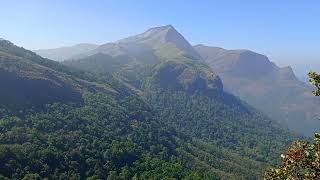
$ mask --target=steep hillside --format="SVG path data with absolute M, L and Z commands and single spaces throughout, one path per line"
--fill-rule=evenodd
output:
M 192 55 L 192 50 L 178 44 L 189 45 L 188 41 L 182 42 L 181 34 L 175 31 L 179 41 L 158 42 L 159 38 L 167 35 L 172 27 L 166 26 L 152 29 L 160 30 L 150 36 L 139 35 L 125 40 L 132 44 L 132 39 L 137 40 L 141 46 L 136 46 L 133 52 L 131 48 L 123 48 L 120 55 L 106 52 L 114 52 L 106 49 L 81 59 L 65 62 L 69 67 L 41 57 L 31 52 L 7 42 L 2 47 L 2 52 L 10 57 L 20 57 L 15 61 L 7 57 L 2 66 L 4 70 L 12 72 L 22 80 L 28 80 L 30 73 L 33 79 L 43 78 L 47 82 L 67 90 L 77 90 L 81 103 L 65 101 L 70 96 L 38 103 L 43 108 L 24 107 L 25 113 L 16 115 L 10 112 L 16 105 L 11 106 L 4 104 L 0 111 L 0 179 L 44 178 L 53 179 L 164 179 L 259 179 L 266 168 L 277 163 L 282 149 L 297 136 L 293 134 L 279 124 L 235 97 L 225 92 L 220 78 L 202 61 Z M 51 86 L 40 84 L 31 84 L 30 87 L 39 86 L 47 92 L 55 91 L 54 97 L 65 95 Z M 9 90 L 16 95 L 24 94 L 17 89 Z M 145 45 L 140 37 L 146 37 L 155 41 L 146 40 Z M 34 104 L 37 97 L 33 97 L 30 104 Z M 14 98 L 8 98 L 8 102 L 14 102 Z M 35 94 L 41 94 L 37 88 Z M 14 80 L 13 85 L 18 86 Z M 147 46 L 153 48 L 141 48 Z
M 47 59 L 42 58 L 27 50 L 18 47 L 4 40 L 1 44 L 1 70 L 9 75 L 2 79 L 7 81 L 15 77 L 20 81 L 10 81 L 5 93 L 13 94 L 18 100 L 7 94 L 0 94 L 8 100 L 3 102 L 0 111 L 0 179 L 30 179 L 34 178 L 65 179 L 84 179 L 88 178 L 99 179 L 128 179 L 132 178 L 147 179 L 164 179 L 169 178 L 184 179 L 256 179 L 260 177 L 265 168 L 274 163 L 281 148 L 294 136 L 264 116 L 260 115 L 232 96 L 224 93 L 221 81 L 212 71 L 198 61 L 187 59 L 168 61 L 162 61 L 151 69 L 152 75 L 143 78 L 141 89 L 137 90 L 120 79 L 114 78 L 106 71 L 100 77 L 67 67 Z M 26 111 L 17 117 L 11 112 L 17 109 Z M 76 101 L 67 99 L 72 97 L 69 92 L 77 92 Z M 34 96 L 23 90 L 32 88 Z M 25 102 L 29 102 L 31 106 L 18 107 Z M 51 96 L 56 99 L 40 99 Z M 34 103 L 42 108 L 33 108 Z
M 186 178 L 190 179 L 241 178 L 258 177 L 273 159 L 259 159 L 250 155 L 240 153 L 226 145 L 224 141 L 217 143 L 212 139 L 198 138 L 182 129 L 192 127 L 188 125 L 184 127 L 178 126 L 176 121 L 166 121 L 163 113 L 165 109 L 158 109 L 159 105 L 153 102 L 151 96 L 138 96 L 134 90 L 127 83 L 123 84 L 120 80 L 106 74 L 99 78 L 93 75 L 72 69 L 47 59 L 42 58 L 27 50 L 18 47 L 7 41 L 1 41 L 1 71 L 9 74 L 1 79 L 3 84 L 9 84 L 1 94 L 1 99 L 6 96 L 6 101 L 1 101 L 0 116 L 0 179 L 40 178 L 59 179 L 77 179 L 94 178 L 103 179 L 112 178 L 116 179 L 137 177 L 141 179 Z M 175 86 L 168 85 L 164 83 L 162 67 L 150 80 L 148 88 L 162 88 L 170 90 L 186 92 L 187 98 L 196 91 L 198 87 L 197 81 L 202 82 L 203 92 L 222 91 L 222 85 L 219 79 L 212 79 L 192 73 L 188 75 L 190 68 L 195 66 L 191 64 L 187 66 L 183 64 L 169 67 L 172 76 L 181 89 L 177 90 Z M 78 93 L 75 99 L 70 95 L 69 91 Z M 25 110 L 16 116 L 11 112 Z M 188 81 L 180 76 L 189 76 Z M 43 108 L 34 108 L 35 104 Z M 14 77 L 18 79 L 8 82 Z M 192 107 L 185 109 L 190 112 Z M 278 141 L 285 144 L 285 140 Z M 182 101 L 177 104 L 181 105 Z
M 85 54 L 79 55 L 78 59 L 81 57 L 85 57 L 91 55 L 99 53 L 108 54 L 114 56 L 118 56 L 124 54 L 128 54 L 133 57 L 140 56 L 138 55 L 143 55 L 147 52 L 152 52 L 155 54 L 164 50 L 167 56 L 187 56 L 192 57 L 196 59 L 201 59 L 200 55 L 196 52 L 187 40 L 178 32 L 176 30 L 172 25 L 168 25 L 159 27 L 151 28 L 145 32 L 137 35 L 122 39 L 113 43 L 109 43 L 102 45 L 95 49 Z
M 320 123 L 317 119 L 320 108 L 320 102 L 319 98 L 313 97 L 311 93 L 313 88 L 299 81 L 295 76 L 291 68 L 289 67 L 280 68 L 273 63 L 265 56 L 246 50 L 229 50 L 201 45 L 197 45 L 195 48 L 203 58 L 221 78 L 224 84 L 226 90 L 238 96 L 245 101 L 269 115 L 273 118 L 281 122 L 285 122 L 290 128 L 306 135 L 313 135 L 313 133 L 319 130 Z
M 151 29 L 142 34 L 104 45 L 97 48 L 87 57 L 65 62 L 67 65 L 91 72 L 101 76 L 105 73 L 110 73 L 139 90 L 139 94 L 159 112 L 162 121 L 168 123 L 192 137 L 197 138 L 211 142 L 220 142 L 219 146 L 223 146 L 241 154 L 259 161 L 268 162 L 274 161 L 271 152 L 277 152 L 277 148 L 273 149 L 277 143 L 284 144 L 288 137 L 291 137 L 286 130 L 282 129 L 279 124 L 266 117 L 233 96 L 224 92 L 223 84 L 215 72 L 200 59 L 194 57 L 189 53 L 177 48 L 158 48 L 159 44 L 163 44 L 162 37 L 168 32 L 167 29 L 172 27 L 165 26 Z M 171 47 L 178 47 L 180 46 L 171 42 L 170 45 L 163 43 Z M 234 134 L 233 139 L 229 139 L 230 134 Z M 272 149 L 267 148 L 267 143 Z M 175 36 L 181 36 L 177 32 Z M 148 41 L 151 39 L 157 39 L 154 41 Z M 216 129 L 224 129 L 223 132 Z M 189 44 L 187 41 L 182 44 Z M 236 112 L 240 114 L 231 114 Z
M 84 89 L 99 89 L 109 91 L 105 87 L 80 79 L 75 76 L 72 76 L 72 70 L 68 71 L 64 71 L 64 69 L 70 69 L 55 63 L 49 60 L 44 59 L 30 51 L 20 48 L 5 40 L 0 40 L 0 83 L 4 85 L 0 90 L 0 100 L 1 98 L 0 106 L 8 107 L 11 109 L 21 110 L 33 107 L 37 108 L 43 106 L 44 104 L 56 102 L 73 103 L 78 104 L 83 102 L 82 95 Z
M 102 45 L 86 54 L 82 54 L 70 61 L 65 61 L 65 64 L 74 67 L 84 70 L 102 74 L 107 71 L 122 78 L 122 79 L 138 88 L 141 87 L 142 82 L 141 81 L 146 74 L 150 75 L 150 71 L 152 67 L 160 63 L 171 61 L 176 62 L 182 62 L 186 64 L 195 64 L 199 68 L 206 69 L 207 72 L 211 71 L 210 68 L 199 62 L 194 62 L 195 59 L 200 59 L 199 55 L 178 31 L 177 32 L 173 26 L 169 25 L 160 27 L 152 28 L 141 34 L 123 39 L 113 43 L 109 43 Z

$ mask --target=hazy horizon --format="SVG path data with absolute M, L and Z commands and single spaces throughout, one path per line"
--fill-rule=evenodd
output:
M 320 179 L 319 147 L 320 143 L 320 45 L 320 10 L 320 1 L 274 0 L 265 1 L 247 0 L 200 0 L 196 1 L 176 0 L 149 1 L 125 0 L 89 1 L 81 0 L 0 0 L 0 119 L 0 180 L 19 179 L 60 179 L 115 180 L 174 179 L 179 180 L 196 179 Z
M 179 1 L 164 1 L 158 2 L 140 1 L 136 3 L 130 0 L 101 2 L 97 1 L 90 1 L 90 4 L 85 1 L 45 1 L 35 0 L 23 2 L 14 0 L 10 1 L 4 0 L 2 4 L 0 20 L 2 25 L 0 36 L 28 49 L 47 49 L 73 45 L 81 43 L 90 43 L 101 44 L 115 41 L 122 38 L 140 33 L 152 27 L 171 24 L 193 44 L 202 44 L 230 49 L 249 49 L 266 55 L 280 66 L 292 65 L 298 74 L 310 66 L 315 70 L 320 70 L 320 65 L 318 61 L 320 48 L 317 44 L 320 40 L 319 32 L 320 28 L 320 13 L 317 8 L 320 3 L 313 1 L 269 1 L 265 2 L 247 1 L 199 1 L 195 3 Z

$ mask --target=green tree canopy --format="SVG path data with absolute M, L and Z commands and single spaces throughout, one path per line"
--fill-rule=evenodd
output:
M 314 72 L 311 72 L 309 73 L 310 81 L 316 88 L 316 91 L 315 89 L 314 93 L 316 96 L 320 96 L 320 75 Z
M 316 133 L 315 136 L 314 142 L 312 143 L 304 141 L 295 141 L 284 154 L 281 155 L 283 160 L 281 166 L 277 168 L 269 169 L 265 174 L 265 179 L 320 179 L 320 134 Z M 320 96 L 320 75 L 314 72 L 309 72 L 310 81 L 316 88 L 313 92 L 315 96 Z

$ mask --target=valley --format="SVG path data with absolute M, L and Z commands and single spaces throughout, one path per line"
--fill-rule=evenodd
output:
M 5 76 L 0 80 L 1 84 L 8 84 L 1 94 L 8 99 L 1 102 L 0 125 L 0 153 L 1 157 L 0 170 L 1 178 L 16 178 L 37 177 L 53 179 L 66 178 L 81 179 L 85 177 L 95 179 L 126 179 L 130 178 L 149 179 L 163 179 L 167 178 L 186 179 L 259 179 L 266 169 L 278 163 L 281 151 L 292 141 L 300 136 L 237 97 L 226 91 L 226 86 L 218 71 L 207 64 L 202 57 L 174 27 L 170 25 L 150 29 L 141 34 L 111 43 L 103 44 L 92 50 L 80 53 L 72 58 L 61 63 L 43 58 L 32 52 L 18 47 L 6 40 L 0 41 L 0 70 Z M 10 99 L 9 93 L 20 94 Z M 53 55 L 59 59 L 64 58 Z

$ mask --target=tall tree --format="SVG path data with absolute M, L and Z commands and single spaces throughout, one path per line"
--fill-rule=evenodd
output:
M 312 143 L 305 141 L 295 141 L 289 148 L 286 153 L 281 155 L 283 160 L 281 166 L 277 168 L 269 169 L 265 174 L 265 179 L 320 179 L 320 134 L 316 133 L 315 136 L 314 142 Z M 315 72 L 309 72 L 310 82 L 317 88 L 313 92 L 315 96 L 320 96 L 320 75 Z
M 310 81 L 316 88 L 316 91 L 315 89 L 314 93 L 316 96 L 320 96 L 320 75 L 314 72 L 311 72 L 309 73 Z

